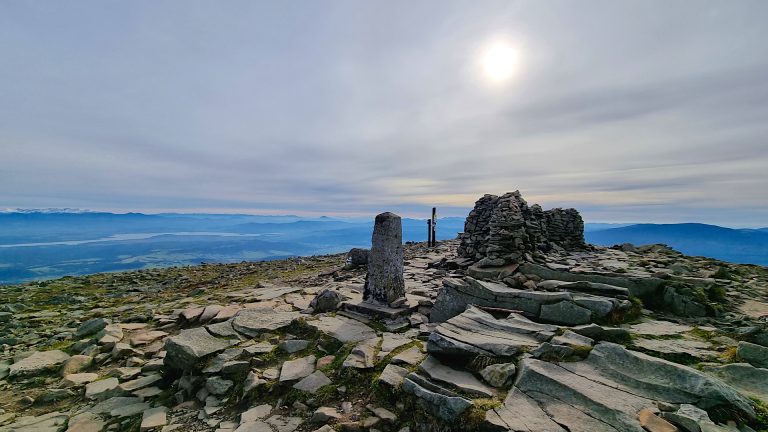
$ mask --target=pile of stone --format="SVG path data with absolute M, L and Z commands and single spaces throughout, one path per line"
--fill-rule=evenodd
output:
M 537 204 L 529 206 L 518 190 L 501 196 L 487 195 L 478 200 L 466 220 L 464 232 L 460 234 L 461 243 L 458 250 L 460 256 L 473 259 L 481 266 L 499 266 L 512 262 L 531 261 L 533 255 L 555 249 L 570 249 L 584 247 L 583 220 L 576 209 L 556 209 L 545 211 Z

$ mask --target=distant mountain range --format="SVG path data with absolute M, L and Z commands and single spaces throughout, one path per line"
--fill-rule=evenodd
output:
M 369 247 L 373 223 L 372 219 L 320 217 L 302 217 L 294 215 L 265 216 L 235 214 L 151 214 L 131 213 L 121 214 L 53 209 L 38 211 L 0 212 L 0 284 L 89 273 L 178 265 L 190 265 L 202 262 L 239 262 L 245 260 L 268 260 L 288 257 L 342 252 L 354 247 Z M 599 245 L 664 243 L 686 254 L 706 256 L 734 262 L 768 265 L 768 228 L 754 229 L 733 229 L 701 224 L 624 224 L 586 223 L 585 236 L 588 242 Z M 426 241 L 426 220 L 403 218 L 403 241 Z M 463 230 L 464 218 L 453 217 L 439 219 L 437 227 L 438 239 L 452 239 Z
M 324 217 L 306 218 L 292 215 L 268 216 L 213 214 L 160 214 L 85 212 L 26 211 L 0 213 L 0 284 L 89 273 L 177 265 L 190 265 L 202 262 L 239 262 L 245 260 L 267 260 L 280 258 L 342 252 L 354 247 L 370 247 L 373 220 L 347 219 Z M 426 220 L 403 218 L 403 241 L 425 241 L 427 236 Z M 443 218 L 438 221 L 438 239 L 450 239 L 463 229 L 463 218 Z
M 679 224 L 637 224 L 621 227 L 589 231 L 585 230 L 585 238 L 590 243 L 607 246 L 624 243 L 631 243 L 637 245 L 659 243 L 667 244 L 675 249 L 688 255 L 706 256 L 732 262 L 768 265 L 768 228 L 752 229 L 735 229 L 697 223 L 683 223 Z

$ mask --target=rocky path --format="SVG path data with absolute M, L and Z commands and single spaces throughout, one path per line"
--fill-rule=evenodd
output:
M 0 307 L 0 431 L 206 431 L 229 432 L 468 430 L 521 431 L 750 431 L 768 427 L 768 333 L 763 309 L 768 293 L 768 272 L 761 267 L 730 265 L 703 258 L 687 257 L 661 246 L 554 250 L 524 264 L 478 267 L 457 256 L 458 241 L 446 241 L 431 250 L 423 244 L 405 245 L 404 277 L 409 314 L 372 319 L 351 307 L 361 300 L 366 269 L 346 264 L 342 255 L 231 265 L 216 265 L 89 276 L 0 288 L 4 302 Z

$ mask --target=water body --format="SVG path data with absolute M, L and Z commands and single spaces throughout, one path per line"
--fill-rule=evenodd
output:
M 165 235 L 182 236 L 206 236 L 229 237 L 257 237 L 275 234 L 250 234 L 218 232 L 166 232 L 164 233 L 143 233 L 117 234 L 97 239 L 47 242 L 31 243 L 5 244 L 0 245 L 0 248 L 31 247 L 65 245 L 78 245 L 92 243 L 139 240 L 148 239 Z

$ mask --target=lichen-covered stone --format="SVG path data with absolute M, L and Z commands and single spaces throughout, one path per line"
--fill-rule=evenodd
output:
M 363 296 L 363 300 L 389 304 L 405 296 L 405 286 L 403 272 L 403 266 L 402 225 L 400 216 L 387 212 L 376 216 L 374 226 L 372 238 L 372 245 L 369 256 L 368 267 Z

